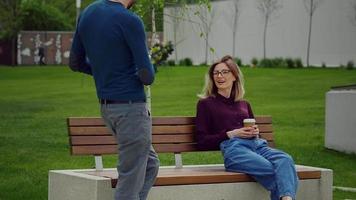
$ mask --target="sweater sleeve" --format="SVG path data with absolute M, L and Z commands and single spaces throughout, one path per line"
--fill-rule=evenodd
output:
M 86 57 L 86 52 L 85 50 L 78 31 L 78 27 L 77 25 L 77 29 L 74 34 L 71 50 L 70 49 L 69 67 L 74 71 L 76 71 L 84 73 L 90 75 L 92 75 L 92 71 L 91 66 Z M 79 16 L 78 23 L 79 24 L 80 17 Z
M 225 140 L 228 139 L 227 134 L 226 135 L 227 130 L 222 130 L 218 132 L 212 132 L 212 129 L 213 130 L 211 126 L 212 122 L 212 114 L 208 106 L 204 101 L 200 100 L 197 105 L 196 122 L 196 133 L 195 135 L 197 142 L 198 149 L 203 150 L 219 150 L 220 148 L 220 143 Z
M 125 27 L 122 27 L 122 29 L 128 45 L 132 53 L 134 60 L 136 66 L 138 70 L 138 76 L 144 85 L 149 85 L 153 83 L 154 79 L 154 69 L 152 65 L 149 57 L 148 50 L 146 42 L 146 37 L 143 23 L 139 17 L 132 15 L 126 22 Z

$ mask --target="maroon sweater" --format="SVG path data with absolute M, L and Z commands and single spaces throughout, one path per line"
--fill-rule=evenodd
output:
M 200 100 L 197 105 L 196 124 L 196 137 L 199 150 L 220 150 L 220 143 L 225 140 L 229 139 L 226 132 L 235 129 L 243 127 L 243 120 L 246 118 L 254 118 L 254 116 L 250 104 L 246 101 L 239 101 L 235 102 L 233 98 L 234 97 L 226 98 L 219 94 L 215 97 L 210 97 Z

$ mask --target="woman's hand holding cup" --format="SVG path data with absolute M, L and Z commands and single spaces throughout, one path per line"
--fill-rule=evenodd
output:
M 256 124 L 256 120 L 252 118 L 248 118 L 243 120 L 244 127 L 250 127 L 251 129 L 251 135 L 254 135 L 251 137 L 257 137 L 258 139 L 259 135 L 259 130 L 257 125 Z

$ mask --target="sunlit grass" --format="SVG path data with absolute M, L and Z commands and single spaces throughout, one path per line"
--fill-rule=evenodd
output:
M 90 168 L 94 166 L 93 158 L 89 156 L 73 156 L 69 154 L 66 118 L 70 116 L 99 116 L 99 108 L 92 78 L 88 76 L 71 72 L 67 67 L 21 67 L 15 68 L 5 67 L 0 69 L 0 199 L 47 199 L 47 193 L 48 169 Z M 246 82 L 246 99 L 252 104 L 255 115 L 272 115 L 277 147 L 291 154 L 298 164 L 310 165 L 334 169 L 334 186 L 356 187 L 356 156 L 324 149 L 325 113 L 325 93 L 333 86 L 356 83 L 356 70 L 328 69 L 273 69 L 243 68 Z M 152 112 L 154 116 L 182 115 L 184 116 L 195 115 L 197 95 L 202 90 L 204 75 L 208 68 L 202 67 L 160 67 L 152 91 Z M 222 163 L 220 152 L 199 154 L 193 153 L 183 154 L 184 164 Z M 334 199 L 356 199 L 356 193 L 334 192 Z M 160 154 L 161 165 L 172 165 L 174 161 L 172 155 Z M 105 167 L 114 167 L 116 163 L 116 156 L 109 156 L 104 158 Z

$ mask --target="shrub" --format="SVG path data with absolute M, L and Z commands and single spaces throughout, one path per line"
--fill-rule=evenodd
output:
M 347 66 L 346 64 L 346 69 L 350 70 L 354 68 L 354 62 L 352 61 L 348 61 Z
M 168 60 L 167 63 L 168 66 L 175 66 L 175 60 Z
M 72 30 L 73 28 L 68 17 L 57 8 L 39 1 L 24 1 L 21 8 L 22 10 L 21 16 L 22 26 L 22 30 L 34 30 L 41 31 L 39 30 L 50 31 L 57 31 Z
M 200 66 L 207 66 L 209 65 L 205 62 L 203 62 L 198 65 Z
M 252 57 L 251 63 L 253 67 L 256 67 L 259 63 L 258 59 L 254 57 L 253 59 Z
M 192 60 L 189 58 L 185 58 L 181 60 L 180 59 L 179 64 L 181 66 L 192 66 L 193 64 Z
M 240 67 L 242 67 L 242 60 L 241 59 L 236 57 L 237 58 L 234 58 L 235 63 Z
M 263 60 L 262 58 L 258 65 L 260 67 L 270 68 L 274 66 L 273 65 L 272 60 L 268 58 L 264 58 Z
M 277 67 L 279 68 L 286 67 L 286 63 L 284 59 L 282 58 L 277 58 L 279 57 L 272 59 L 271 60 L 271 67 Z
M 298 68 L 303 68 L 304 66 L 302 60 L 300 58 L 296 58 L 298 59 L 295 59 L 295 66 Z
M 295 64 L 293 59 L 291 58 L 287 58 L 286 57 L 285 62 L 288 68 L 295 68 Z

